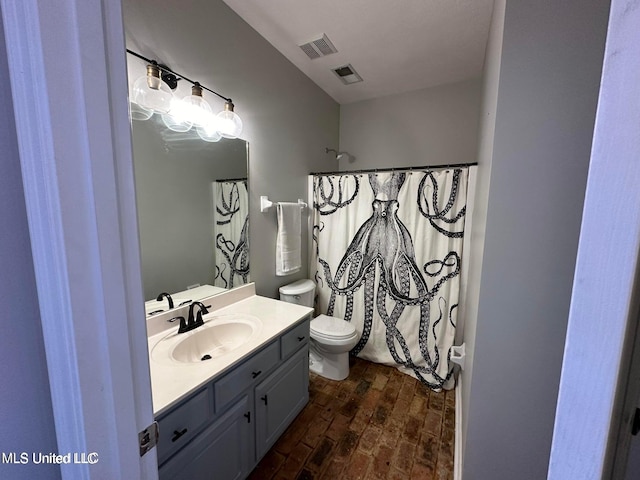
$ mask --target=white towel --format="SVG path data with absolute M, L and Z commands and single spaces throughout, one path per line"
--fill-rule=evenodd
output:
M 276 243 L 276 276 L 282 276 L 289 275 L 297 272 L 301 270 L 302 263 L 301 256 L 301 208 L 299 203 L 277 203 L 277 209 L 278 229 Z

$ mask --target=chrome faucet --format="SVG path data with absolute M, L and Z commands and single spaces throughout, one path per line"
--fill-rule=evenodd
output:
M 167 298 L 169 306 L 169 309 L 173 309 L 174 307 L 173 299 L 169 293 L 164 292 L 159 294 L 156 300 L 159 301 L 160 301 L 165 297 Z
M 180 317 L 181 319 L 180 326 L 178 330 L 178 334 L 188 332 L 205 324 L 201 315 L 209 313 L 206 306 L 200 302 L 196 301 L 191 303 L 189 307 L 188 319 L 185 322 L 184 317 Z M 198 310 L 194 319 L 194 307 L 198 306 Z

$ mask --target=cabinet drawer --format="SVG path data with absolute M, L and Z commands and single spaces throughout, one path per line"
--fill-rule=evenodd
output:
M 257 380 L 261 380 L 263 376 L 279 362 L 279 346 L 276 340 L 259 352 L 251 357 L 215 383 L 214 387 L 215 403 L 215 409 L 217 413 L 221 412 L 227 404 Z
M 308 342 L 310 331 L 310 321 L 308 319 L 296 326 L 281 337 L 281 344 L 282 358 L 285 359 L 300 347 Z
M 157 445 L 158 451 L 158 461 L 160 465 L 170 456 L 189 442 L 210 420 L 213 414 L 213 404 L 211 388 L 207 388 L 196 394 L 186 402 L 158 420 L 160 437 Z

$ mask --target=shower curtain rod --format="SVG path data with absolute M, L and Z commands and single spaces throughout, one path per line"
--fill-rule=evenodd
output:
M 421 166 L 405 167 L 383 168 L 363 169 L 359 170 L 343 171 L 321 172 L 311 172 L 310 175 L 336 175 L 340 174 L 347 175 L 366 173 L 390 172 L 399 171 L 428 170 L 450 168 L 462 168 L 466 167 L 477 166 L 478 162 L 472 162 L 470 163 L 450 164 Z
M 244 178 L 237 178 L 219 179 L 215 180 L 215 182 L 230 182 L 243 181 L 247 181 L 247 177 L 242 177 Z

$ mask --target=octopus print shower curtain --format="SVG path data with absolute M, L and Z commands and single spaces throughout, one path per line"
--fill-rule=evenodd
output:
M 247 179 L 223 180 L 214 182 L 214 220 L 215 262 L 214 285 L 220 287 L 229 289 L 249 282 L 248 202 Z
M 314 272 L 318 295 L 316 306 L 319 312 L 345 319 L 353 324 L 362 337 L 350 353 L 375 362 L 396 366 L 402 371 L 414 376 L 432 389 L 453 388 L 452 367 L 449 360 L 455 332 L 466 205 L 468 168 L 334 175 L 316 175 L 313 179 L 313 243 L 310 272 Z

